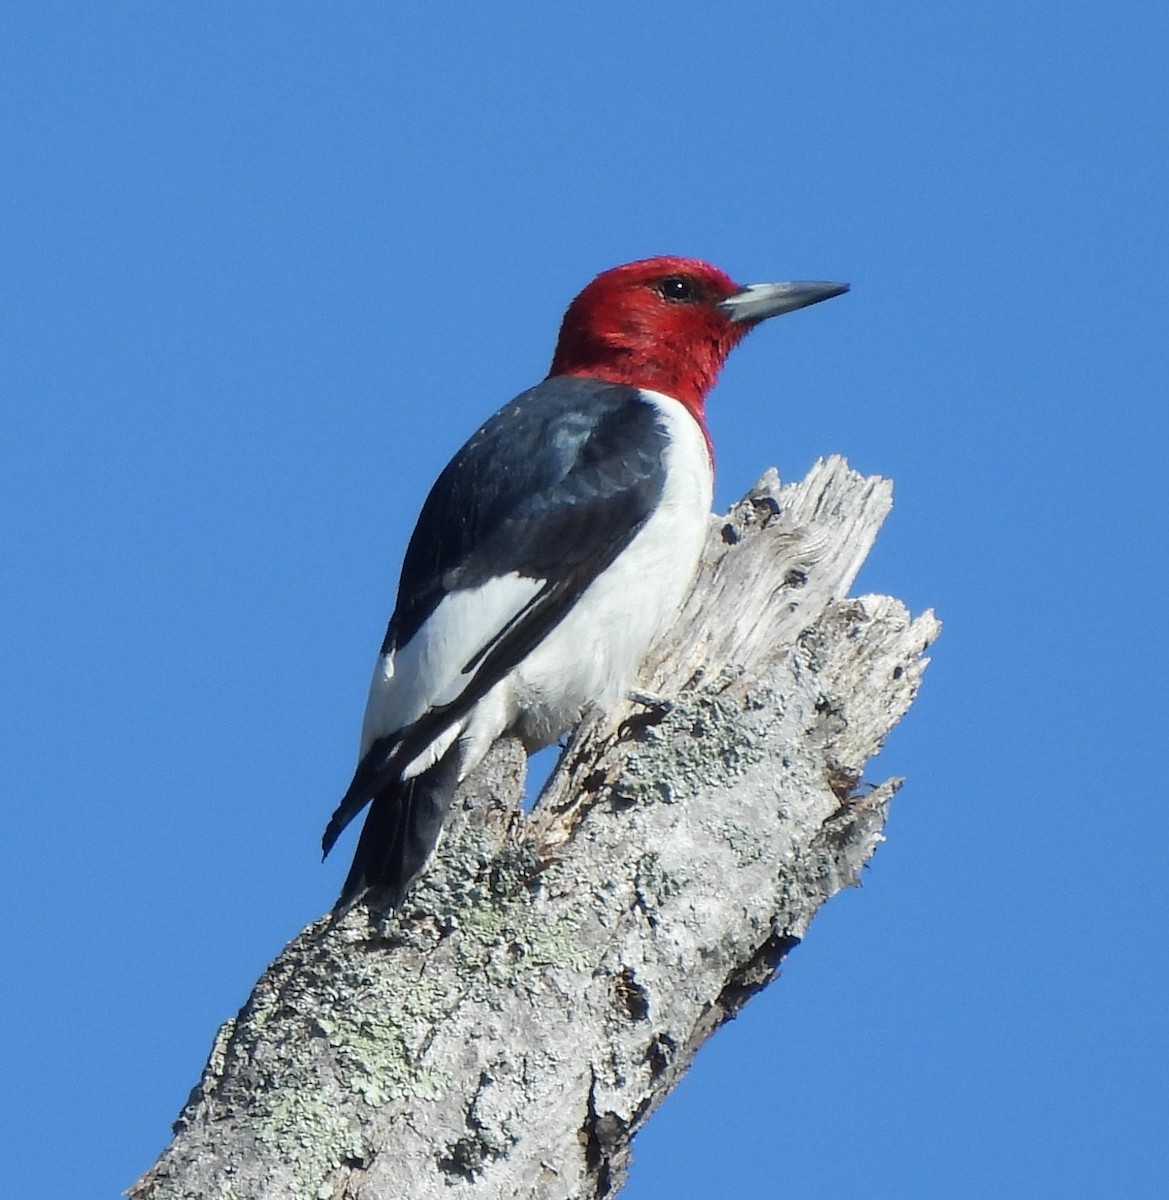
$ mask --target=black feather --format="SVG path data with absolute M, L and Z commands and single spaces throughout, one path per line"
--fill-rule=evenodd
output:
M 449 753 L 439 763 L 409 780 L 393 780 L 376 793 L 362 829 L 351 867 L 334 908 L 339 917 L 363 899 L 393 909 L 400 905 L 410 885 L 422 870 L 436 845 L 457 783 L 456 754 Z

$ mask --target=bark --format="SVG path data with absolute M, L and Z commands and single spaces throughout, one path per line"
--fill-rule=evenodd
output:
M 356 909 L 338 923 L 323 917 L 294 940 L 264 974 L 241 1013 L 223 1026 L 166 1151 L 129 1194 L 135 1200 L 218 1197 L 396 1200 L 405 1197 L 604 1197 L 618 1190 L 630 1159 L 630 1139 L 684 1073 L 701 1043 L 773 977 L 823 901 L 858 878 L 878 842 L 898 779 L 863 785 L 863 767 L 915 696 L 938 624 L 929 612 L 912 621 L 900 602 L 886 597 L 844 598 L 891 504 L 891 485 L 834 459 L 818 463 L 802 483 L 782 487 L 772 471 L 725 517 L 713 518 L 704 564 L 687 607 L 642 676 L 646 690 L 675 701 L 669 712 L 634 704 L 577 732 L 531 818 L 520 810 L 525 758 L 516 744 L 502 741 L 460 793 L 439 853 L 398 914 Z

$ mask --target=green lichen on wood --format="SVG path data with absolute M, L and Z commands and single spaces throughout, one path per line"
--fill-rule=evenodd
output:
M 651 921 L 656 923 L 656 912 L 670 899 L 679 894 L 689 882 L 688 878 L 667 870 L 662 864 L 660 855 L 654 851 L 642 856 L 638 861 L 634 879 L 634 886 L 637 903 Z
M 338 1082 L 372 1109 L 408 1095 L 421 1100 L 438 1098 L 451 1083 L 446 1074 L 423 1067 L 419 1061 L 427 1038 L 434 1027 L 449 1016 L 457 1004 L 457 998 L 427 974 L 407 978 L 391 961 L 378 961 L 372 954 L 364 956 L 360 969 L 349 969 L 343 1000 L 338 1000 L 314 1020 L 317 1029 L 332 1050 Z
M 360 1159 L 364 1152 L 360 1137 L 354 1130 L 349 1119 L 326 1091 L 307 1085 L 301 1088 L 285 1088 L 260 1098 L 259 1110 L 252 1115 L 252 1122 L 257 1140 L 271 1148 L 292 1173 L 298 1199 L 314 1200 L 321 1195 L 327 1175 L 348 1159 Z
M 683 695 L 659 725 L 647 727 L 636 750 L 627 755 L 613 793 L 626 803 L 645 804 L 657 802 L 674 803 L 733 781 L 766 757 L 766 736 L 776 717 L 771 697 L 749 695 L 745 703 L 724 696 L 712 688 Z
M 741 866 L 763 860 L 771 851 L 771 847 L 766 839 L 760 836 L 756 830 L 749 825 L 729 819 L 717 823 L 717 831 L 723 841 L 733 849 Z
M 323 1038 L 331 1051 L 331 1069 L 342 1091 L 358 1102 L 351 1117 L 360 1121 L 362 1104 L 373 1109 L 408 1096 L 421 1101 L 440 1099 L 453 1084 L 448 1075 L 425 1066 L 425 1049 L 432 1034 L 466 999 L 483 1000 L 494 990 L 521 986 L 539 990 L 547 967 L 586 968 L 576 935 L 586 915 L 572 908 L 551 914 L 529 885 L 539 863 L 530 850 L 510 845 L 496 852 L 482 839 L 467 831 L 447 847 L 430 875 L 417 887 L 408 913 L 376 915 L 368 925 L 374 936 L 357 952 L 352 928 L 325 935 L 339 938 L 331 968 L 302 979 L 307 994 L 318 996 L 317 1009 L 298 1033 Z M 349 1152 L 351 1119 L 340 1115 L 347 1106 L 334 1098 L 325 1115 L 310 1104 L 285 1101 L 266 1106 L 265 1129 L 284 1146 L 301 1146 L 307 1129 L 324 1147 L 319 1161 L 337 1165 Z M 417 969 L 444 942 L 458 967 L 454 975 Z M 307 1062 L 301 1045 L 290 1057 L 280 1091 L 304 1084 L 320 1089 L 320 1079 L 300 1080 L 296 1064 Z M 284 1002 L 296 1002 L 287 990 Z

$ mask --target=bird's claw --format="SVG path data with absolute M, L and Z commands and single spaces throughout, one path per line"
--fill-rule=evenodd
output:
M 643 719 L 656 724 L 663 720 L 671 714 L 676 706 L 674 701 L 662 696 L 642 690 L 634 689 L 628 693 L 629 701 L 645 709 L 646 713 Z

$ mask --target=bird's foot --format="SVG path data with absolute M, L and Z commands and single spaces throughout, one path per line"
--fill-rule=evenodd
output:
M 676 708 L 674 701 L 653 693 L 635 689 L 628 693 L 628 700 L 642 708 L 644 712 L 631 715 L 624 724 L 632 729 L 640 729 L 661 724 Z

